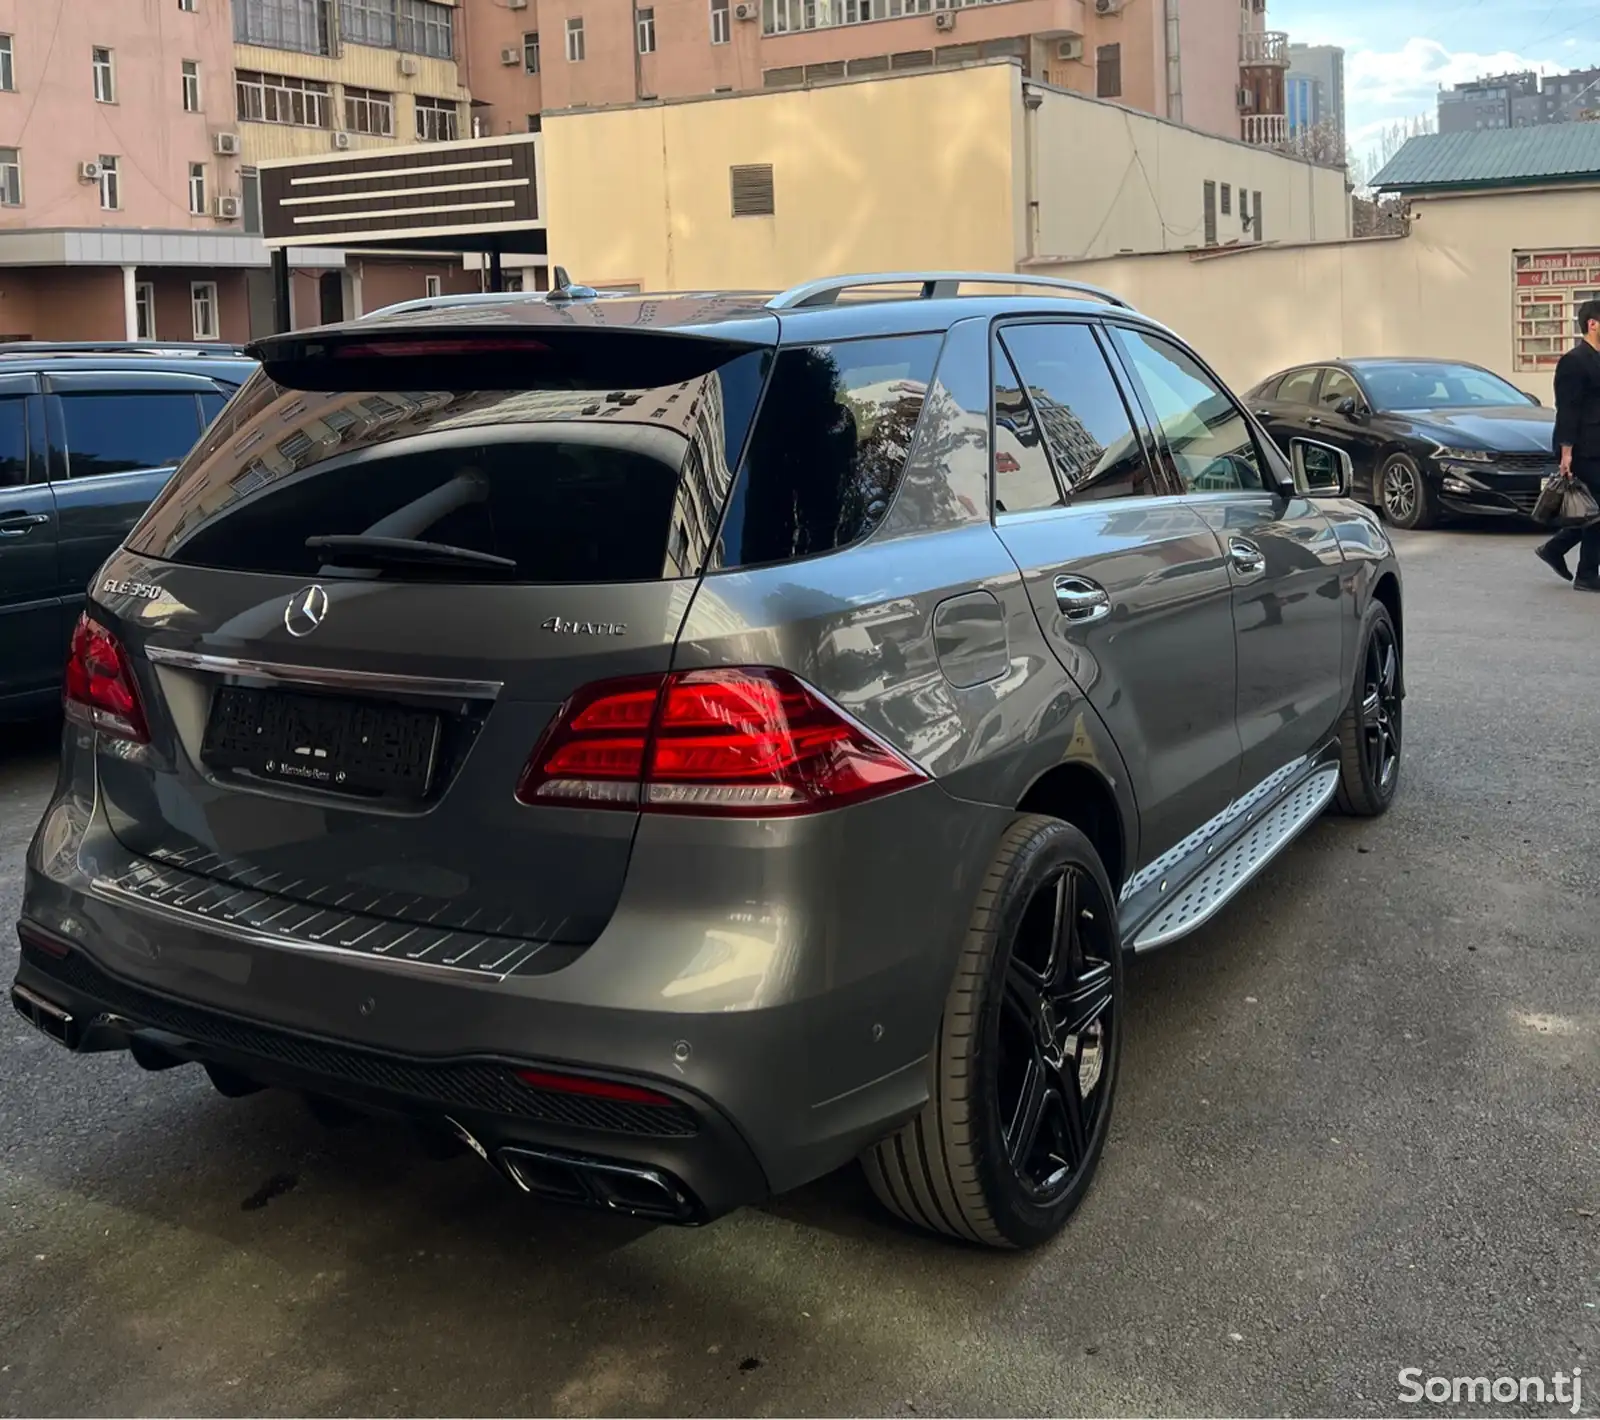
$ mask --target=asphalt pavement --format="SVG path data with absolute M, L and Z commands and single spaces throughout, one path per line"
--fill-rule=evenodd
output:
M 7 1414 L 1362 1414 L 1519 1413 L 1519 1406 L 1403 1404 L 1397 1374 L 1525 1377 L 1585 1370 L 1582 1414 L 1600 1410 L 1600 598 L 1562 588 L 1518 530 L 1476 529 L 1404 537 L 1409 696 L 1404 791 L 1382 822 L 1321 821 L 1201 934 L 1135 965 L 1118 1113 L 1098 1183 L 1062 1238 L 1029 1256 L 997 1256 L 917 1235 L 882 1216 L 854 1170 L 696 1232 L 654 1228 L 527 1202 L 472 1156 L 432 1163 L 379 1123 L 327 1131 L 286 1095 L 223 1100 L 195 1067 L 148 1075 L 125 1057 L 72 1058 L 7 1011 L 0 1023 L 0 1410 Z M 52 733 L 0 729 L 0 921 L 16 917 L 23 850 L 55 773 Z M 0 979 L 10 982 L 16 948 L 0 940 Z

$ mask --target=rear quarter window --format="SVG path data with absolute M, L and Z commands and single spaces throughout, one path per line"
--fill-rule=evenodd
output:
M 71 477 L 77 478 L 173 466 L 184 460 L 201 432 L 199 408 L 194 390 L 164 392 L 65 392 L 59 396 L 64 419 Z
M 943 339 L 939 334 L 851 340 L 780 351 L 724 521 L 719 565 L 730 568 L 782 562 L 831 552 L 860 540 L 882 519 L 893 501 L 922 411 Z

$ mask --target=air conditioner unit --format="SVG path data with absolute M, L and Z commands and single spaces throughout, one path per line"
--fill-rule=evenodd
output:
M 752 0 L 742 0 L 734 6 L 734 16 L 737 21 L 755 21 L 759 16 L 759 6 Z
M 528 0 L 507 0 L 507 9 L 515 11 L 528 9 Z
M 341 130 L 332 132 L 332 146 L 335 150 L 342 151 L 349 149 L 351 145 L 350 134 L 346 131 Z
M 1242 111 L 1249 111 L 1255 109 L 1255 94 L 1250 88 L 1238 88 L 1237 93 L 1237 106 Z
M 1058 58 L 1067 61 L 1081 61 L 1084 53 L 1084 46 L 1082 37 L 1075 36 L 1060 40 L 1057 45 L 1056 52 Z
M 79 175 L 80 181 L 87 183 L 97 182 L 101 178 L 102 170 L 100 164 L 95 161 L 84 161 L 79 164 Z
M 239 155 L 241 148 L 239 134 L 226 132 L 220 132 L 213 135 L 213 143 L 215 152 L 219 155 L 228 156 Z
M 218 197 L 216 203 L 216 215 L 219 220 L 230 221 L 239 220 L 242 215 L 242 200 L 239 196 L 224 195 Z
M 502 65 L 510 67 L 520 64 L 523 58 L 522 51 L 516 47 L 503 47 L 500 51 L 500 61 Z
M 1125 6 L 1126 0 L 1095 0 L 1095 11 L 1097 15 L 1108 16 L 1120 13 Z
M 399 57 L 398 66 L 400 74 L 407 76 L 415 76 L 421 71 L 417 58 L 407 55 Z
M 934 20 L 936 29 L 942 31 L 953 31 L 956 24 L 956 15 L 953 11 L 945 10 L 935 14 Z

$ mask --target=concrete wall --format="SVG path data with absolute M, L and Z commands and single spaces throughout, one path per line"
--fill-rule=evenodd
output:
M 1012 270 L 1016 252 L 1017 204 L 1013 115 L 1020 112 L 1019 70 L 1000 63 L 881 81 L 846 83 L 717 100 L 546 116 L 544 142 L 550 259 L 592 284 L 637 283 L 649 290 L 739 286 L 774 289 L 821 273 L 923 266 Z M 773 164 L 776 216 L 731 217 L 730 164 Z
M 0 32 L 13 36 L 15 92 L 0 92 L 0 147 L 16 147 L 21 154 L 23 206 L 0 208 L 0 228 L 129 226 L 217 230 L 215 219 L 189 215 L 188 163 L 206 163 L 209 201 L 221 192 L 237 192 L 236 163 L 213 154 L 209 132 L 232 125 L 233 107 L 231 14 L 225 0 L 208 0 L 193 13 L 179 11 L 173 0 L 0 0 Z M 79 181 L 78 164 L 105 154 L 119 157 L 121 211 L 102 211 L 98 186 Z M 95 46 L 113 50 L 115 103 L 94 100 L 91 52 Z M 182 106 L 182 61 L 195 60 L 200 66 L 202 113 L 186 113 Z
M 1237 141 L 1222 140 L 1121 108 L 1046 90 L 1035 116 L 1039 212 L 1035 251 L 1040 255 L 1077 258 L 1203 246 L 1203 183 L 1210 179 L 1219 185 L 1218 240 L 1222 243 L 1252 240 L 1240 221 L 1239 189 L 1262 192 L 1265 239 L 1280 242 L 1337 240 L 1349 235 L 1350 209 L 1342 170 L 1320 167 Z M 1232 214 L 1220 215 L 1220 185 L 1233 186 Z
M 1550 404 L 1553 398 L 1551 373 L 1513 368 L 1513 250 L 1594 245 L 1600 190 L 1590 189 L 1428 199 L 1414 204 L 1414 224 L 1409 237 L 1266 248 L 1216 255 L 1175 254 L 1044 265 L 1037 270 L 1107 286 L 1192 339 L 1223 376 L 1240 389 L 1291 364 L 1340 356 L 1391 355 L 1457 358 L 1485 366 Z

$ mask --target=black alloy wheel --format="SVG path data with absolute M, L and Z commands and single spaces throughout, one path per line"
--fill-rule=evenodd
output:
M 1000 1249 L 1032 1247 L 1055 1235 L 1087 1194 L 1103 1151 L 1113 1110 L 1123 1027 L 1123 955 L 1115 893 L 1094 846 L 1076 826 L 1047 816 L 1026 813 L 1014 819 L 1002 837 L 978 893 L 940 1026 L 929 1099 L 915 1118 L 862 1155 L 869 1182 L 884 1205 L 909 1223 Z
M 1387 812 L 1398 790 L 1402 767 L 1404 682 L 1400 640 L 1388 608 L 1374 601 L 1364 620 L 1364 634 L 1352 694 L 1339 726 L 1341 769 L 1337 805 L 1343 813 L 1373 818 Z
M 998 1055 L 995 1076 L 996 1103 L 1007 1161 L 1023 1192 L 1039 1207 L 1051 1208 L 1067 1196 L 1083 1169 L 1109 1092 L 1101 1090 L 1121 1027 L 1113 989 L 1112 944 L 1105 933 L 1106 904 L 1097 901 L 1096 885 L 1078 867 L 1066 866 L 1036 889 L 1020 920 L 994 1025 Z

